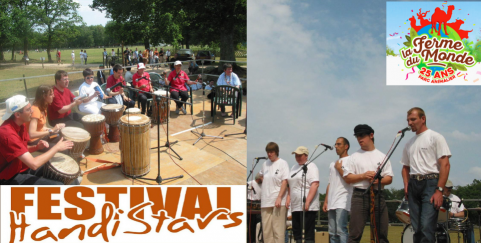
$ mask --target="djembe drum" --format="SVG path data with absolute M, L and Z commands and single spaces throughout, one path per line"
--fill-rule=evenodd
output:
M 108 123 L 109 125 L 109 133 L 108 137 L 110 142 L 118 142 L 120 134 L 119 135 L 118 122 L 119 118 L 121 117 L 124 110 L 124 106 L 119 104 L 108 104 L 101 107 L 101 111 L 103 115 L 105 115 L 107 125 Z
M 90 133 L 91 137 L 90 142 L 89 153 L 95 155 L 101 154 L 104 150 L 100 137 L 104 131 L 105 125 L 105 116 L 101 114 L 89 114 L 91 115 L 87 115 L 83 116 L 82 121 L 83 124 L 85 129 L 86 130 Z
M 128 114 L 134 115 L 132 114 L 141 114 L 141 110 L 138 108 L 128 108 L 130 109 L 126 109 L 125 112 L 126 116 Z
M 141 114 L 136 114 L 134 115 L 125 115 L 120 118 L 119 123 L 119 128 L 121 136 L 119 147 L 121 154 L 121 169 L 124 174 L 128 176 L 138 177 L 147 174 L 150 170 L 150 137 L 149 133 L 150 125 L 150 118 Z
M 74 159 L 75 160 L 79 160 L 77 159 L 82 158 L 82 155 L 87 146 L 87 144 L 91 137 L 89 132 L 83 129 L 75 127 L 66 127 L 62 129 L 61 129 L 60 133 L 63 138 L 67 140 L 72 141 L 74 145 L 73 146 L 70 150 L 70 154 Z
M 167 95 L 166 96 L 166 91 L 160 90 L 154 92 L 153 99 L 153 112 L 151 117 L 152 119 L 152 123 L 154 124 L 158 124 L 158 115 L 161 124 L 167 122 L 167 118 L 169 115 L 170 108 L 169 105 L 170 104 L 169 99 L 165 96 L 169 97 L 170 95 L 169 91 L 167 91 Z M 158 106 L 158 104 L 156 99 L 156 95 L 163 96 Z
M 60 153 L 56 153 L 53 158 L 50 159 L 44 166 L 43 177 L 53 180 L 62 182 L 66 185 L 70 185 L 76 178 L 78 178 L 81 173 L 81 169 L 76 161 L 70 157 L 64 154 Z

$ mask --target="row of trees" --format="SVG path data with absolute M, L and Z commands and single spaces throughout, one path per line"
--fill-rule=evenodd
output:
M 57 48 L 101 46 L 107 46 L 115 44 L 130 45 L 142 43 L 146 48 L 151 44 L 165 43 L 176 46 L 183 45 L 187 48 L 191 45 L 206 45 L 219 47 L 221 59 L 226 60 L 235 60 L 235 48 L 237 44 L 246 42 L 246 0 L 223 1 L 211 0 L 202 1 L 188 0 L 154 0 L 141 4 L 135 1 L 121 0 L 94 0 L 90 7 L 106 13 L 107 17 L 113 19 L 104 26 L 86 26 L 78 12 L 79 4 L 70 0 L 2 0 L 0 4 L 0 60 L 4 60 L 3 51 L 22 49 L 26 54 L 29 47 L 46 47 L 48 54 L 48 61 L 52 62 L 50 50 Z
M 455 186 L 451 193 L 456 195 L 462 199 L 480 199 L 481 193 L 481 180 L 474 179 L 472 183 L 465 186 Z M 392 188 L 390 189 L 385 189 L 384 193 L 384 198 L 387 200 L 402 200 L 404 196 L 404 189 L 398 189 Z M 398 209 L 399 203 L 387 203 L 388 212 L 389 218 L 389 223 L 401 223 L 396 216 L 396 210 Z M 480 212 L 474 211 L 469 211 L 469 218 L 472 224 L 480 224 Z M 463 203 L 466 208 L 481 208 L 481 201 L 469 201 Z M 328 215 L 321 210 L 321 219 L 328 220 Z M 320 194 L 321 207 L 323 206 L 323 202 L 325 198 L 326 194 Z

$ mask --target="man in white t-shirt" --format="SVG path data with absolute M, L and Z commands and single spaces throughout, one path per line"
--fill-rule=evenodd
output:
M 346 243 L 348 240 L 348 215 L 350 210 L 353 187 L 344 181 L 343 176 L 343 171 L 342 167 L 346 164 L 349 158 L 348 151 L 350 147 L 349 141 L 343 137 L 339 137 L 336 141 L 335 146 L 336 152 L 340 159 L 336 163 L 338 167 L 335 169 L 335 162 L 332 162 L 329 167 L 329 182 L 326 191 L 326 196 L 324 201 L 323 210 L 324 212 L 328 212 L 328 224 L 330 240 L 330 243 Z M 339 167 L 340 171 L 337 171 Z
M 403 151 L 401 163 L 403 164 L 402 173 L 406 198 L 408 198 L 411 224 L 414 232 L 413 241 L 417 243 L 435 242 L 435 232 L 437 228 L 438 211 L 443 201 L 442 192 L 448 178 L 450 167 L 449 159 L 451 155 L 449 148 L 443 136 L 438 133 L 427 128 L 425 112 L 421 108 L 415 107 L 407 111 L 407 121 L 413 132 L 417 134 L 407 142 Z
M 261 216 L 262 220 L 263 236 L 265 243 L 283 243 L 286 227 L 286 216 L 287 206 L 289 206 L 289 201 L 287 187 L 287 182 L 289 175 L 289 167 L 286 161 L 278 157 L 279 153 L 279 148 L 277 144 L 271 141 L 266 147 L 266 151 L 268 155 L 268 160 L 264 162 L 260 172 L 263 177 L 263 182 L 261 190 Z
M 365 223 L 369 220 L 370 212 L 370 194 L 363 194 L 370 185 L 379 167 L 385 158 L 385 154 L 376 149 L 374 143 L 374 130 L 369 126 L 365 124 L 359 124 L 354 129 L 354 134 L 361 148 L 361 149 L 351 155 L 344 167 L 344 177 L 345 181 L 354 187 L 351 200 L 351 206 L 350 210 L 351 216 L 349 226 L 349 238 L 348 242 L 360 242 L 365 227 Z M 387 236 L 388 234 L 388 212 L 382 192 L 384 186 L 392 183 L 393 171 L 389 160 L 381 172 L 382 179 L 381 184 L 382 189 L 378 189 L 378 181 L 376 181 L 374 186 L 375 202 L 375 208 L 376 220 L 380 219 L 380 223 L 376 224 L 381 227 L 377 231 L 380 237 L 379 242 L 388 242 Z M 378 216 L 378 210 L 379 206 L 381 210 L 381 217 Z M 380 206 L 377 201 L 380 195 Z
M 99 96 L 100 94 L 104 99 L 105 95 L 100 87 L 97 82 L 94 82 L 94 72 L 90 69 L 86 69 L 83 71 L 84 81 L 79 88 L 79 95 L 82 97 L 87 97 L 82 104 L 79 105 L 79 110 L 84 113 L 95 114 L 100 114 L 100 108 L 105 104 L 100 101 Z
M 299 146 L 292 154 L 295 154 L 297 164 L 294 165 L 291 169 L 288 180 L 289 188 L 290 189 L 289 194 L 292 212 L 292 225 L 294 240 L 297 242 L 302 242 L 303 226 L 303 210 L 305 210 L 304 223 L 304 237 L 305 242 L 314 243 L 316 215 L 320 208 L 318 189 L 319 185 L 319 174 L 318 167 L 313 163 L 309 163 L 306 167 L 306 181 L 302 180 L 303 171 L 297 172 L 304 168 L 307 163 L 309 152 L 307 148 L 303 146 Z M 304 204 L 302 199 L 306 196 L 306 201 Z M 296 173 L 297 173 L 294 177 L 290 177 Z
M 261 188 L 263 180 L 263 176 L 259 173 L 258 173 L 255 178 L 255 179 L 247 183 L 247 199 L 249 200 L 256 201 L 260 201 L 261 199 Z M 256 243 L 256 226 L 259 221 L 260 223 L 260 218 L 259 214 L 257 214 L 251 213 L 248 209 L 248 216 L 247 214 L 248 222 L 247 220 L 248 225 L 247 242 L 250 243 Z
M 74 66 L 75 60 L 75 56 L 74 49 L 71 54 L 72 64 L 72 66 Z
M 85 59 L 84 54 L 82 49 L 79 54 L 80 59 L 81 61 L 81 65 L 84 65 L 85 64 L 84 61 L 85 63 L 84 59 L 84 57 Z

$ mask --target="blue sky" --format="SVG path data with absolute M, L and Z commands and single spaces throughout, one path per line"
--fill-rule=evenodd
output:
M 87 26 L 94 25 L 99 25 L 99 24 L 105 27 L 106 23 L 111 20 L 110 18 L 106 18 L 106 12 L 101 12 L 97 10 L 93 11 L 88 5 L 92 5 L 92 0 L 73 0 L 73 1 L 78 3 L 81 5 L 78 11 L 79 15 L 82 16 L 83 20 L 86 24 Z
M 377 148 L 386 154 L 397 131 L 407 126 L 406 113 L 411 107 L 418 106 L 426 110 L 428 127 L 444 135 L 452 152 L 450 179 L 457 185 L 469 184 L 474 179 L 480 179 L 481 153 L 481 87 L 454 87 L 386 86 L 386 6 L 386 1 L 338 1 L 334 0 L 318 1 L 280 1 L 268 0 L 262 1 L 248 0 L 248 53 L 250 61 L 248 103 L 248 171 L 252 166 L 252 158 L 266 155 L 264 148 L 272 140 L 280 145 L 280 157 L 286 160 L 291 168 L 296 162 L 291 152 L 301 145 L 306 146 L 312 152 L 316 144 L 323 143 L 333 145 L 337 137 L 342 136 L 348 138 L 352 145 L 349 154 L 360 148 L 353 135 L 353 128 L 358 124 L 369 124 L 374 128 Z M 391 158 L 395 176 L 391 187 L 399 189 L 403 187 L 401 175 L 401 152 L 404 145 L 415 134 L 409 131 Z M 337 158 L 335 151 L 328 151 L 316 160 L 320 173 L 320 192 L 324 192 L 328 181 L 328 165 Z M 260 164 L 254 171 L 259 172 Z
M 404 46 L 403 44 L 406 40 L 405 35 L 409 34 L 410 23 L 409 18 L 414 16 L 417 22 L 417 26 L 421 24 L 417 17 L 420 7 L 423 13 L 430 10 L 424 19 L 430 19 L 436 7 L 438 7 L 442 10 L 447 11 L 447 5 L 454 5 L 455 10 L 453 11 L 449 23 L 455 22 L 457 18 L 463 20 L 465 23 L 461 25 L 461 30 L 473 31 L 469 33 L 469 40 L 475 43 L 481 36 L 481 16 L 480 14 L 481 2 L 470 2 L 448 1 L 446 5 L 444 1 L 438 1 L 434 2 L 387 2 L 386 26 L 387 30 L 386 36 L 387 40 L 387 45 L 393 49 L 398 54 L 398 50 Z M 395 32 L 399 34 L 393 37 L 388 34 L 394 34 Z

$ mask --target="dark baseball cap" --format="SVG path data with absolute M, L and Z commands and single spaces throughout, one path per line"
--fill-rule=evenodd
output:
M 369 125 L 365 124 L 358 124 L 354 129 L 354 135 L 369 134 L 374 133 L 374 130 Z

